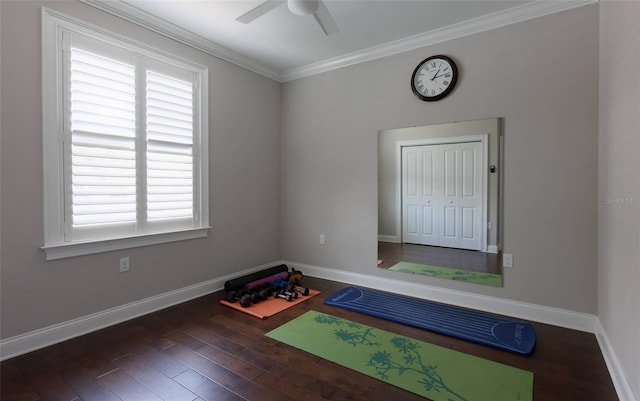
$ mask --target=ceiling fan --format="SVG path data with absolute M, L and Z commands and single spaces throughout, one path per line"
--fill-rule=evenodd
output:
M 341 32 L 335 21 L 324 4 L 322 0 L 286 0 L 289 10 L 293 13 L 301 16 L 312 15 L 320 27 L 326 35 L 332 35 Z M 256 7 L 250 10 L 236 19 L 238 21 L 247 24 L 251 22 L 277 7 L 285 2 L 284 0 L 267 0 Z

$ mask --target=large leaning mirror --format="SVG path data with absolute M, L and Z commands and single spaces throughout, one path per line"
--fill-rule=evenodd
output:
M 378 131 L 378 267 L 392 270 L 497 286 L 502 286 L 501 245 L 501 149 L 500 118 L 488 119 Z

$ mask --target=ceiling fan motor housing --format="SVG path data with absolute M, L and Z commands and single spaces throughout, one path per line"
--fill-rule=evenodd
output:
M 288 0 L 288 7 L 291 12 L 297 15 L 303 16 L 312 14 L 316 12 L 319 8 L 319 4 L 318 0 Z

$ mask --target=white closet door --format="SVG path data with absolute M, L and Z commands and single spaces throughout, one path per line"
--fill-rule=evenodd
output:
M 481 250 L 482 231 L 482 145 L 478 141 L 469 143 L 402 147 L 402 184 L 403 242 L 427 245 L 434 245 L 476 250 Z
M 461 173 L 459 201 L 460 219 L 460 223 L 459 248 L 477 250 L 482 250 L 482 220 L 483 192 L 482 145 L 478 142 L 460 144 Z
M 460 153 L 458 145 L 442 145 L 438 153 L 437 166 L 438 173 L 442 178 L 441 196 L 437 196 L 437 209 L 440 211 L 439 216 L 442 222 L 440 233 L 440 245 L 450 247 L 458 247 L 460 236 L 460 181 L 461 177 L 460 162 Z
M 437 211 L 435 207 L 435 201 L 436 193 L 435 188 L 438 183 L 435 174 L 435 166 L 437 151 L 437 146 L 416 146 L 412 147 L 404 147 L 402 154 L 402 194 L 403 204 L 402 208 L 403 218 L 403 242 L 430 245 L 439 245 L 439 231 Z

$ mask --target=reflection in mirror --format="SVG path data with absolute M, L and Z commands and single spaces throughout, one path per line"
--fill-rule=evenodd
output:
M 502 286 L 500 255 L 500 215 L 502 208 L 500 195 L 500 120 L 495 118 L 445 124 L 384 130 L 379 132 L 378 183 L 378 267 L 393 270 Z

